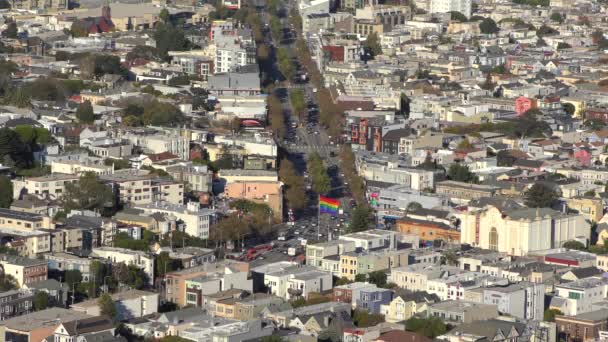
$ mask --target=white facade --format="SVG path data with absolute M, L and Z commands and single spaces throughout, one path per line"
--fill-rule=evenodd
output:
M 185 205 L 175 205 L 164 203 L 154 203 L 136 206 L 134 207 L 143 211 L 148 214 L 157 213 L 161 213 L 174 216 L 179 221 L 183 222 L 184 226 L 184 232 L 190 235 L 204 239 L 209 238 L 209 227 L 212 222 L 216 212 L 213 210 L 200 208 L 200 203 L 190 202 Z
M 593 304 L 603 301 L 606 298 L 607 286 L 606 280 L 597 278 L 588 278 L 555 286 L 556 296 L 552 299 L 551 308 L 557 308 L 562 311 L 565 315 L 572 316 L 588 312 L 594 311 Z
M 148 275 L 148 285 L 154 285 L 154 267 L 155 261 L 154 257 L 144 252 L 131 250 L 122 248 L 110 247 L 100 247 L 98 248 L 93 248 L 91 256 L 106 259 L 114 263 L 124 263 L 127 265 L 133 265 L 142 269 Z
M 484 304 L 493 304 L 498 306 L 498 311 L 504 314 L 508 314 L 515 317 L 523 319 L 543 320 L 545 287 L 544 284 L 539 284 L 527 282 L 523 282 L 505 287 L 484 288 L 483 298 Z
M 472 9 L 472 0 L 430 0 L 430 13 L 445 13 L 453 11 L 459 12 L 463 14 L 468 18 L 470 18 Z

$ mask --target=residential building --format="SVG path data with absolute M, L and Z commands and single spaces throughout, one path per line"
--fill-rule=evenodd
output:
M 166 203 L 153 203 L 134 206 L 135 209 L 143 210 L 145 213 L 150 214 L 159 213 L 173 216 L 183 224 L 183 231 L 190 235 L 203 239 L 207 239 L 209 236 L 209 227 L 214 221 L 216 212 L 211 209 L 202 209 L 199 202 L 189 202 L 185 205 L 178 205 Z
M 101 176 L 100 180 L 110 185 L 117 195 L 121 203 L 136 205 L 150 204 L 156 202 L 162 202 L 177 205 L 183 204 L 184 200 L 184 187 L 183 183 L 174 181 L 167 179 L 163 179 L 150 175 L 142 175 L 135 171 L 128 170 L 127 172 L 115 172 L 114 174 Z
M 430 0 L 430 13 L 446 13 L 455 11 L 461 13 L 467 17 L 467 18 L 471 18 L 472 8 L 472 0 Z
M 158 312 L 159 298 L 159 294 L 155 292 L 136 290 L 135 289 L 115 293 L 111 295 L 117 315 L 117 320 L 126 320 L 143 317 Z M 70 305 L 71 310 L 83 313 L 92 316 L 100 316 L 102 313 L 97 299 L 93 299 Z
M 460 231 L 453 226 L 438 222 L 414 219 L 407 216 L 397 220 L 397 230 L 405 234 L 413 234 L 419 237 L 421 241 L 425 241 L 442 240 L 448 242 L 460 242 Z
M 48 271 L 48 263 L 46 260 L 32 259 L 6 255 L 2 255 L 0 258 L 0 266 L 2 267 L 3 273 L 12 275 L 16 280 L 19 287 L 45 280 L 47 279 Z
M 224 191 L 224 195 L 230 199 L 243 199 L 252 201 L 258 203 L 267 204 L 272 211 L 274 218 L 281 221 L 283 217 L 283 183 L 278 181 L 260 182 L 237 181 L 239 180 L 226 184 Z
M 35 291 L 26 289 L 19 289 L 17 290 L 11 290 L 0 293 L 0 321 L 5 321 L 13 317 L 28 314 L 34 310 L 33 302 Z
M 500 313 L 523 319 L 542 320 L 544 311 L 545 285 L 528 282 L 518 282 L 520 283 L 510 284 L 506 286 L 498 286 L 476 289 L 483 293 L 483 303 L 496 305 Z
M 78 176 L 71 174 L 64 174 L 56 173 L 46 176 L 16 179 L 12 181 L 13 185 L 13 198 L 18 199 L 22 194 L 48 195 L 52 198 L 61 198 L 65 192 L 65 186 L 69 183 L 75 183 L 79 180 Z
M 444 322 L 453 324 L 470 323 L 475 321 L 491 319 L 498 317 L 497 305 L 475 303 L 471 302 L 450 300 L 429 305 L 427 313 L 428 317 L 435 317 L 440 319 Z
M 177 131 L 166 131 L 168 132 L 146 129 L 132 129 L 125 132 L 123 138 L 130 140 L 133 146 L 138 146 L 142 148 L 144 153 L 149 154 L 155 154 L 164 152 L 168 152 L 177 156 L 183 160 L 189 160 L 190 144 L 190 137 Z
M 79 176 L 86 173 L 94 173 L 98 175 L 103 175 L 112 174 L 114 171 L 114 164 L 108 166 L 104 164 L 102 159 L 94 160 L 89 158 L 84 161 L 73 160 L 59 161 L 51 161 L 51 171 L 53 174 L 57 173 L 64 174 L 68 174 L 75 175 Z
M 213 173 L 205 166 L 174 166 L 166 168 L 166 172 L 175 180 L 179 182 L 188 183 L 193 192 L 194 191 L 204 193 L 208 193 L 212 191 L 212 181 Z
M 126 338 L 116 335 L 115 328 L 113 322 L 109 317 L 97 316 L 69 322 L 64 322 L 59 325 L 49 339 L 52 338 L 57 342 L 80 341 L 84 342 L 101 341 L 108 341 L 127 342 Z
M 33 232 L 42 229 L 53 229 L 54 226 L 50 217 L 43 215 L 36 214 L 8 209 L 0 208 L 0 229 L 4 228 L 8 229 Z
M 71 310 L 56 307 L 51 308 L 12 318 L 2 322 L 0 329 L 0 333 L 4 341 L 15 341 L 38 342 L 42 342 L 49 336 L 53 335 L 56 328 L 63 323 L 79 321 L 90 318 L 91 316 Z
M 606 279 L 596 278 L 588 278 L 572 282 L 555 285 L 556 296 L 552 298 L 550 308 L 554 308 L 559 310 L 566 315 L 573 316 L 583 313 L 594 311 L 593 304 L 601 302 L 606 298 L 607 284 Z
M 471 200 L 486 197 L 492 197 L 496 195 L 499 189 L 496 187 L 488 185 L 482 185 L 459 182 L 448 180 L 450 181 L 443 181 L 436 184 L 436 193 L 444 196 L 450 199 L 451 202 L 458 203 L 466 203 Z
M 105 259 L 112 263 L 123 263 L 126 265 L 133 265 L 142 269 L 147 276 L 146 283 L 150 285 L 154 284 L 154 269 L 155 258 L 147 253 L 145 252 L 132 250 L 123 248 L 111 247 L 99 247 L 97 248 L 93 248 L 91 255 L 92 257 L 96 257 L 101 259 Z
M 608 330 L 608 309 L 601 309 L 571 316 L 557 315 L 555 318 L 555 322 L 557 329 L 557 334 L 560 339 L 565 339 L 571 341 L 592 341 L 601 340 L 601 334 L 607 330 Z
M 307 298 L 311 292 L 321 292 L 326 291 L 332 288 L 332 277 L 330 273 L 319 271 L 312 267 L 307 266 L 303 267 L 295 266 L 297 267 L 290 267 L 277 271 L 264 274 L 264 285 L 269 289 L 269 293 L 288 300 L 292 298 L 302 297 Z

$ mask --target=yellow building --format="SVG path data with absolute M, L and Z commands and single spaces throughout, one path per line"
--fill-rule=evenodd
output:
M 601 198 L 576 197 L 567 200 L 567 205 L 569 209 L 577 211 L 587 219 L 594 222 L 599 222 L 603 216 L 603 204 Z
M 394 323 L 401 322 L 407 320 L 413 316 L 417 313 L 426 310 L 426 303 L 417 303 L 413 301 L 407 301 L 400 296 L 396 296 L 388 305 L 381 305 L 380 311 L 385 317 L 385 321 L 389 323 Z
M 603 254 L 605 255 L 597 255 L 596 258 L 596 267 L 601 270 L 605 272 L 607 272 L 608 270 L 608 254 Z
M 573 105 L 575 110 L 574 111 L 573 118 L 582 118 L 585 110 L 586 108 L 586 102 L 583 100 L 579 98 L 566 97 L 561 99 L 561 103 L 564 104 L 568 103 Z
M 354 281 L 357 274 L 358 265 L 357 267 L 358 260 L 357 255 L 353 253 L 348 253 L 340 256 L 340 265 L 339 263 L 340 270 L 340 278 L 346 278 L 352 281 Z

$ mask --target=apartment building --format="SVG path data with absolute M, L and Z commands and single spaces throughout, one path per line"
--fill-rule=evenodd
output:
M 205 166 L 174 166 L 166 168 L 166 172 L 175 180 L 178 182 L 188 183 L 191 189 L 198 192 L 207 193 L 211 192 L 212 188 L 212 183 L 213 173 Z
M 0 229 L 7 229 L 32 232 L 42 229 L 53 229 L 54 225 L 50 217 L 31 213 L 2 208 L 0 208 Z
M 470 323 L 474 321 L 485 320 L 498 317 L 498 311 L 496 305 L 478 303 L 462 301 L 445 301 L 430 305 L 427 312 L 428 317 L 435 317 L 440 319 L 444 322 L 453 324 Z
M 68 9 L 68 1 L 64 0 L 10 0 L 11 8 L 17 10 L 17 9 L 24 10 L 40 10 L 45 9 L 60 10 L 64 10 Z
M 123 263 L 127 265 L 133 265 L 139 268 L 141 268 L 148 277 L 147 282 L 150 286 L 154 284 L 154 268 L 155 258 L 147 253 L 140 251 L 136 251 L 122 248 L 112 247 L 100 247 L 92 249 L 91 257 L 105 259 L 112 263 Z
M 244 199 L 259 203 L 268 205 L 272 211 L 274 217 L 278 220 L 282 220 L 283 214 L 283 191 L 282 187 L 283 183 L 279 181 L 262 181 L 258 182 L 236 181 L 226 185 L 224 191 L 225 196 L 230 199 Z
M 33 301 L 35 293 L 34 291 L 26 289 L 20 289 L 16 290 L 11 290 L 0 293 L 0 321 L 4 321 L 13 317 L 28 314 L 34 310 Z
M 142 148 L 145 154 L 155 154 L 164 152 L 168 152 L 177 156 L 183 160 L 189 160 L 190 144 L 190 137 L 186 134 L 180 134 L 180 132 L 175 131 L 165 132 L 147 129 L 133 129 L 123 133 L 123 138 L 130 140 L 133 146 L 138 146 Z
M 137 205 L 133 208 L 143 210 L 146 214 L 162 213 L 160 214 L 172 215 L 183 224 L 183 231 L 190 235 L 204 239 L 209 238 L 209 227 L 214 221 L 216 213 L 215 210 L 201 208 L 199 202 L 188 202 L 187 205 L 181 205 L 158 202 L 153 203 Z
M 143 317 L 158 312 L 159 298 L 159 294 L 155 292 L 145 291 L 132 289 L 126 291 L 115 293 L 111 295 L 117 315 L 116 320 L 126 320 Z M 69 309 L 93 316 L 102 316 L 101 308 L 98 303 L 98 299 L 93 299 L 70 305 Z
M 75 183 L 80 179 L 77 175 L 56 173 L 54 174 L 38 177 L 15 179 L 12 181 L 13 185 L 13 198 L 17 199 L 25 193 L 29 194 L 44 195 L 48 195 L 52 198 L 60 198 L 65 192 L 66 184 Z
M 386 250 L 371 252 L 372 251 L 351 252 L 345 253 L 340 255 L 339 266 L 339 272 L 338 276 L 342 278 L 346 278 L 352 281 L 355 279 L 358 274 L 365 274 L 377 271 L 388 270 L 394 267 L 399 267 L 408 265 L 409 255 L 409 251 L 405 250 L 398 251 Z
M 48 262 L 45 260 L 34 259 L 4 255 L 0 257 L 0 266 L 2 267 L 4 274 L 10 274 L 16 279 L 17 283 L 21 288 L 24 285 L 39 282 L 47 279 L 48 271 Z
M 510 284 L 506 286 L 498 286 L 478 289 L 483 291 L 483 303 L 497 305 L 499 313 L 505 314 L 522 319 L 543 320 L 545 291 L 545 285 L 528 282 L 518 282 L 520 283 Z
M 294 266 L 272 272 L 264 273 L 264 284 L 269 290 L 270 294 L 289 300 L 293 298 L 302 297 L 307 298 L 311 292 L 320 292 L 332 289 L 332 277 L 331 273 L 319 271 L 313 267 L 307 266 Z
M 590 312 L 594 310 L 593 304 L 601 302 L 606 298 L 607 282 L 605 279 L 597 278 L 587 278 L 571 282 L 555 285 L 556 296 L 553 297 L 550 304 L 550 308 L 559 309 L 564 315 L 573 316 L 583 313 Z
M 444 270 L 439 266 L 414 265 L 410 265 L 392 269 L 388 281 L 396 284 L 400 287 L 412 291 L 426 291 L 428 281 L 440 277 Z
M 48 262 L 48 266 L 49 270 L 56 270 L 64 272 L 70 270 L 77 270 L 81 273 L 83 282 L 88 282 L 90 278 L 90 266 L 93 259 L 81 257 L 71 254 L 60 252 L 56 252 L 52 253 L 48 253 L 44 255 L 45 258 Z
M 184 187 L 183 183 L 165 179 L 161 179 L 151 175 L 141 175 L 137 171 L 133 172 L 117 172 L 111 175 L 100 176 L 100 179 L 104 182 L 110 184 L 122 203 L 127 203 L 135 205 L 149 204 L 155 202 L 165 202 L 171 204 L 179 205 L 183 204 L 184 192 Z

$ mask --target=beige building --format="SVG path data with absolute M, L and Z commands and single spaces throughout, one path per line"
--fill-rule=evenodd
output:
M 54 174 L 38 177 L 18 179 L 13 180 L 13 198 L 18 199 L 23 193 L 32 194 L 50 195 L 53 198 L 58 198 L 62 196 L 65 191 L 65 185 L 69 183 L 76 183 L 79 179 L 78 175 L 71 174 L 66 174 L 56 173 Z
M 380 313 L 385 316 L 385 321 L 391 323 L 403 322 L 409 319 L 413 316 L 426 310 L 427 306 L 426 303 L 417 303 L 411 300 L 409 301 L 404 300 L 404 298 L 400 296 L 396 296 L 388 305 L 381 305 Z
M 215 217 L 215 210 L 201 208 L 199 202 L 188 202 L 187 205 L 177 205 L 166 203 L 154 203 L 137 205 L 133 208 L 143 210 L 145 213 L 150 214 L 159 213 L 174 216 L 179 222 L 184 224 L 184 231 L 188 234 L 199 238 L 206 239 L 209 237 L 209 228 Z
M 161 179 L 151 175 L 144 175 L 128 172 L 117 172 L 110 175 L 104 175 L 100 177 L 101 180 L 112 184 L 114 189 L 118 191 L 119 197 L 122 203 L 129 203 L 137 205 L 153 203 L 154 202 L 163 202 L 171 204 L 179 205 L 183 204 L 184 192 L 184 184 L 170 180 Z
M 493 186 L 485 185 L 472 184 L 448 180 L 442 182 L 436 183 L 436 193 L 448 197 L 452 201 L 458 203 L 467 203 L 471 200 L 483 197 L 493 197 L 499 189 Z
M 224 193 L 229 199 L 246 199 L 258 203 L 267 204 L 273 212 L 275 219 L 281 220 L 283 216 L 283 195 L 282 182 L 278 181 L 262 181 L 256 182 L 240 181 L 236 181 L 226 185 Z
M 569 209 L 577 211 L 587 219 L 594 222 L 598 222 L 602 219 L 603 215 L 603 206 L 602 199 L 598 198 L 576 197 L 576 198 L 567 199 L 566 203 Z
M 53 161 L 51 164 L 51 171 L 53 174 L 56 173 L 78 175 L 89 172 L 92 172 L 98 175 L 108 175 L 113 173 L 114 169 L 113 165 L 109 166 L 105 165 L 102 160 L 93 162 L 91 161 L 82 162 L 78 161 Z
M 220 170 L 218 173 L 218 178 L 228 184 L 239 181 L 246 182 L 274 182 L 278 181 L 278 175 L 277 171 L 269 170 L 258 170 L 236 169 L 228 169 L 224 170 Z
M 50 217 L 41 215 L 18 211 L 8 209 L 0 208 L 0 229 L 9 229 L 25 231 L 33 231 L 41 229 L 53 229 L 54 225 Z
M 12 275 L 16 280 L 20 288 L 24 285 L 39 282 L 47 279 L 48 269 L 48 264 L 47 260 L 33 259 L 10 256 L 0 256 L 0 264 L 3 269 L 3 273 Z
M 584 216 L 579 214 L 566 214 L 547 208 L 521 208 L 501 210 L 493 206 L 489 205 L 481 209 L 472 209 L 458 213 L 457 217 L 461 220 L 461 243 L 467 243 L 473 246 L 505 253 L 510 255 L 523 256 L 532 252 L 561 247 L 564 242 L 576 239 L 590 239 L 590 225 L 586 221 Z
M 608 272 L 608 254 L 605 254 L 601 255 L 597 255 L 596 258 L 596 267 L 601 270 L 605 272 Z

